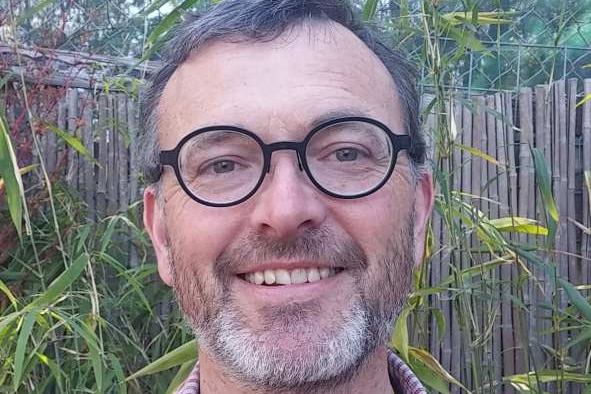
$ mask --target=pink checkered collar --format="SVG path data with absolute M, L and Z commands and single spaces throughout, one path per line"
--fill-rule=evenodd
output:
M 426 390 L 416 376 L 404 362 L 392 351 L 388 349 L 388 360 L 389 378 L 395 394 L 427 394 Z M 175 394 L 200 394 L 200 372 L 199 363 L 198 361 L 189 376 Z

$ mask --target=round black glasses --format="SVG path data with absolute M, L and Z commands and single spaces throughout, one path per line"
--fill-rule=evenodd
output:
M 214 207 L 225 207 L 239 204 L 254 195 L 269 171 L 273 152 L 280 150 L 296 150 L 299 169 L 305 171 L 312 183 L 323 192 L 332 197 L 350 199 L 366 196 L 380 189 L 392 175 L 399 150 L 410 149 L 411 141 L 409 135 L 395 135 L 384 124 L 371 118 L 350 116 L 334 119 L 318 125 L 300 142 L 278 142 L 266 144 L 255 134 L 239 127 L 218 125 L 201 128 L 186 135 L 173 150 L 160 151 L 160 165 L 169 165 L 173 167 L 179 184 L 190 197 L 201 204 Z

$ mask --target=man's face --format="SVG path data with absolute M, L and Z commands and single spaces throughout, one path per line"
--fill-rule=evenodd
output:
M 405 150 L 399 154 L 392 178 L 377 192 L 359 199 L 347 200 L 330 197 L 316 188 L 298 167 L 297 157 L 294 151 L 274 152 L 270 172 L 255 195 L 239 205 L 223 208 L 209 207 L 195 202 L 182 190 L 169 167 L 163 173 L 160 203 L 151 187 L 145 193 L 145 222 L 156 249 L 161 278 L 175 289 L 180 307 L 199 336 L 201 349 L 227 370 L 234 378 L 275 387 L 301 386 L 308 383 L 348 378 L 375 348 L 384 344 L 393 320 L 410 290 L 412 267 L 422 255 L 424 226 L 433 201 L 429 175 L 415 185 Z M 211 43 L 188 59 L 174 74 L 165 89 L 160 105 L 160 148 L 171 149 L 188 133 L 205 125 L 238 125 L 259 135 L 265 143 L 302 140 L 317 122 L 337 114 L 364 115 L 381 121 L 397 134 L 404 134 L 403 117 L 391 77 L 373 53 L 349 31 L 339 25 L 320 24 L 297 27 L 274 40 L 262 43 Z M 251 283 L 266 270 L 293 279 L 308 274 L 314 279 L 322 273 L 322 279 L 304 283 L 274 286 Z

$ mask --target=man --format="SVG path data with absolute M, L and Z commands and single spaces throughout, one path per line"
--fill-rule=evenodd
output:
M 425 167 L 425 141 L 418 128 L 418 101 L 412 69 L 399 53 L 388 48 L 371 30 L 359 23 L 346 3 L 336 0 L 227 0 L 198 17 L 188 17 L 176 31 L 166 51 L 164 68 L 154 77 L 146 98 L 145 174 L 150 186 L 146 189 L 144 221 L 155 248 L 161 279 L 174 288 L 179 305 L 199 340 L 199 362 L 179 393 L 380 393 L 424 393 L 417 378 L 386 346 L 393 323 L 411 288 L 412 268 L 422 259 L 426 224 L 433 203 L 432 179 Z

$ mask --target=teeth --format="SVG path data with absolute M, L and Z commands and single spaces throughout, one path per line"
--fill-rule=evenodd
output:
M 259 271 L 254 273 L 254 283 L 258 285 L 262 284 L 265 280 L 265 276 L 264 273 Z
M 297 268 L 292 270 L 279 269 L 275 270 L 269 269 L 267 270 L 244 274 L 243 278 L 249 282 L 258 285 L 264 284 L 269 285 L 277 284 L 281 285 L 285 285 L 307 283 L 312 283 L 324 279 L 329 278 L 336 275 L 337 271 L 335 268 Z
M 267 285 L 271 285 L 275 283 L 276 277 L 275 279 L 275 274 L 273 270 L 265 270 L 264 273 L 264 280 Z
M 287 285 L 291 284 L 291 277 L 288 271 L 283 269 L 279 269 L 275 271 L 276 281 L 277 284 Z
M 318 269 L 316 268 L 311 268 L 307 270 L 307 278 L 310 283 L 320 280 L 320 274 Z
M 291 283 L 294 284 L 303 283 L 307 282 L 307 274 L 306 269 L 296 269 L 291 272 Z

